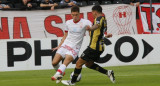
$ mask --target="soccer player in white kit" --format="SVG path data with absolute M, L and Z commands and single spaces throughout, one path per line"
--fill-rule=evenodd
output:
M 65 33 L 58 47 L 54 48 L 53 49 L 53 50 L 57 50 L 56 55 L 54 57 L 52 64 L 56 71 L 57 71 L 54 76 L 51 77 L 52 80 L 56 80 L 56 83 L 59 83 L 61 80 L 65 72 L 64 72 L 66 68 L 69 64 L 70 63 L 77 57 L 83 41 L 83 38 L 85 34 L 86 30 L 86 26 L 92 26 L 92 23 L 88 20 L 80 18 L 80 10 L 78 6 L 73 6 L 71 9 L 71 15 L 73 19 L 67 21 L 66 24 Z M 62 60 L 64 59 L 63 63 L 60 66 L 59 63 Z

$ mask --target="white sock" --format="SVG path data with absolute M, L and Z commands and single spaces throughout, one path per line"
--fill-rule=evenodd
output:
M 56 73 L 56 75 L 58 75 L 63 74 L 66 68 L 66 67 L 63 63 L 58 69 Z
M 58 63 L 56 66 L 53 66 L 56 71 L 57 71 L 60 66 Z

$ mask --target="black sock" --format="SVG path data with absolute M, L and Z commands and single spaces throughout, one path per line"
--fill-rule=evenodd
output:
M 88 68 L 101 72 L 99 73 L 102 73 L 108 75 L 107 72 L 108 74 L 108 70 L 105 69 L 101 67 L 97 64 L 94 63 L 91 67 Z
M 74 76 L 73 74 L 71 82 L 74 83 L 76 82 L 78 76 L 81 72 L 82 68 L 80 69 L 75 68 L 74 71 Z

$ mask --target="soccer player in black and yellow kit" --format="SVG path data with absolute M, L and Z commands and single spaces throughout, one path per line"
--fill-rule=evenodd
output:
M 98 60 L 99 60 L 101 54 L 103 53 L 104 49 L 104 41 L 103 36 L 104 38 L 104 32 L 106 32 L 107 26 L 106 20 L 104 16 L 102 16 L 102 7 L 99 5 L 97 5 L 92 7 L 92 13 L 94 17 L 95 18 L 94 23 L 92 27 L 88 26 L 85 28 L 90 31 L 90 43 L 87 49 L 83 52 L 81 56 L 78 60 L 76 64 L 76 68 L 74 70 L 74 76 L 73 74 L 72 79 L 67 81 L 68 80 L 63 80 L 62 83 L 66 85 L 75 85 L 78 75 L 81 73 L 82 67 L 85 63 L 86 67 L 87 67 L 94 70 L 99 71 L 99 72 L 104 74 L 108 76 L 113 83 L 115 83 L 115 79 L 113 70 L 107 70 L 99 66 L 98 64 L 94 63 L 95 62 Z M 112 37 L 112 34 L 108 34 L 108 35 L 105 36 L 107 37 Z

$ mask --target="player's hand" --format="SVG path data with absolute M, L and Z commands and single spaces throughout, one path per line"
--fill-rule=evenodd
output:
M 109 38 L 113 36 L 111 35 L 113 34 L 109 33 L 108 34 L 104 36 L 107 38 Z
M 59 49 L 59 47 L 54 47 L 56 48 L 52 48 L 52 52 Z
M 90 30 L 91 27 L 88 25 L 86 26 L 86 30 Z

